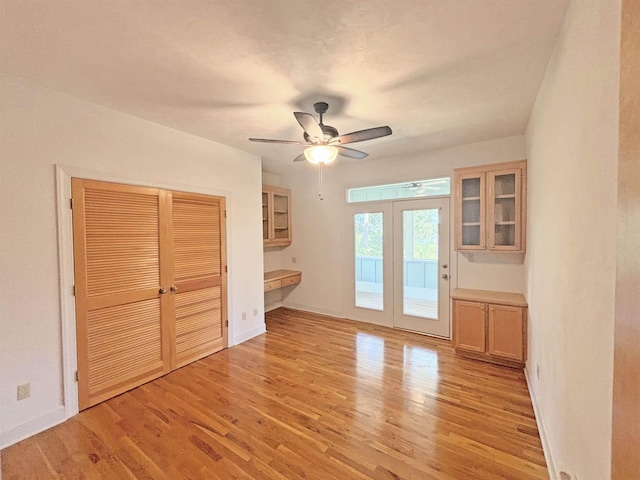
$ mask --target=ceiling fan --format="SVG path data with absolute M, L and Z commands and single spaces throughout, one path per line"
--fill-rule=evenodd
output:
M 312 114 L 301 112 L 294 112 L 294 116 L 303 129 L 304 142 L 300 141 L 279 140 L 255 138 L 248 138 L 253 142 L 277 143 L 299 145 L 308 145 L 305 151 L 296 157 L 293 161 L 298 162 L 306 159 L 312 163 L 319 164 L 325 164 L 334 161 L 337 155 L 357 159 L 364 159 L 369 155 L 359 150 L 342 146 L 343 145 L 378 138 L 393 134 L 390 126 L 384 126 L 356 131 L 341 136 L 337 129 L 332 126 L 323 124 L 323 115 L 328 111 L 328 104 L 324 102 L 316 102 L 313 109 L 319 114 L 319 123 Z

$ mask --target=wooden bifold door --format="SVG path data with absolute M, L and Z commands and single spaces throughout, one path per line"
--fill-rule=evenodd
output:
M 225 218 L 225 198 L 159 189 L 102 182 L 72 178 L 77 347 L 78 359 L 79 408 L 84 409 L 226 347 L 227 341 Z

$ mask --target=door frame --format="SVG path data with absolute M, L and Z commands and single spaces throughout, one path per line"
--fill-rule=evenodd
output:
M 65 420 L 79 413 L 78 394 L 78 385 L 75 378 L 77 367 L 76 325 L 75 298 L 73 288 L 75 281 L 74 272 L 72 211 L 70 207 L 72 177 L 99 181 L 170 190 L 215 196 L 224 198 L 227 212 L 226 223 L 230 224 L 232 217 L 232 206 L 231 195 L 229 191 L 189 185 L 158 183 L 70 166 L 55 164 L 58 255 L 61 332 L 62 362 L 63 366 L 62 377 Z M 236 318 L 233 312 L 232 267 L 227 275 L 227 319 Z M 232 258 L 230 236 L 230 229 L 226 228 L 227 260 Z M 228 331 L 228 347 L 233 346 L 233 322 L 229 322 Z
M 451 271 L 450 267 L 451 249 L 450 210 L 450 199 L 446 197 L 422 197 L 393 202 L 393 217 L 394 221 L 393 234 L 393 264 L 398 267 L 393 269 L 393 320 L 394 328 L 408 330 L 423 334 L 447 339 L 451 337 L 451 311 L 450 307 Z M 439 209 L 439 229 L 438 284 L 438 311 L 439 323 L 445 321 L 447 326 L 446 333 L 427 333 L 416 329 L 416 324 L 422 323 L 431 319 L 407 315 L 400 309 L 403 302 L 404 272 L 404 261 L 403 257 L 404 241 L 404 228 L 402 214 L 405 205 L 409 205 L 409 210 Z M 440 258 L 440 252 L 446 246 L 447 258 Z M 440 234 L 440 225 L 445 233 L 444 237 Z M 432 206 L 423 206 L 427 203 L 437 204 Z M 405 321 L 405 325 L 398 324 Z M 443 264 L 447 265 L 446 269 Z
M 383 213 L 383 260 L 383 275 L 384 279 L 393 278 L 393 264 L 392 253 L 393 231 L 392 219 L 393 211 L 393 202 L 388 201 L 348 204 L 345 209 L 344 220 L 344 244 L 350 253 L 345 252 L 345 258 L 343 274 L 347 287 L 343 291 L 343 301 L 346 317 L 355 320 L 393 328 L 393 316 L 389 314 L 387 310 L 379 311 L 355 306 L 355 271 L 354 262 L 355 256 L 354 252 L 355 232 L 353 221 L 354 215 L 360 213 Z M 392 289 L 383 287 L 383 304 L 387 307 L 392 306 L 393 300 Z
M 439 338 L 451 338 L 451 301 L 449 297 L 451 290 L 455 286 L 451 284 L 453 276 L 457 271 L 457 260 L 455 255 L 451 255 L 453 248 L 451 227 L 452 219 L 451 196 L 447 195 L 401 199 L 391 199 L 380 201 L 359 202 L 346 204 L 343 213 L 343 299 L 343 311 L 346 318 L 388 327 L 400 329 L 394 326 L 393 304 L 394 300 L 394 289 L 383 288 L 384 305 L 393 307 L 391 313 L 387 311 L 376 311 L 355 306 L 355 295 L 354 240 L 353 215 L 357 213 L 366 213 L 383 212 L 383 247 L 384 257 L 390 259 L 383 263 L 383 276 L 394 282 L 393 264 L 395 260 L 393 249 L 394 233 L 393 218 L 394 204 L 419 200 L 443 200 L 449 202 L 449 214 L 447 218 L 449 238 L 448 246 L 449 252 L 449 278 L 447 290 L 448 314 L 446 320 L 449 326 L 449 337 L 433 336 Z

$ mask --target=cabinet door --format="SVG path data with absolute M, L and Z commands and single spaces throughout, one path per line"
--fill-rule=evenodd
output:
M 73 211 L 76 324 L 78 367 L 79 408 L 82 410 L 160 376 L 170 371 L 170 339 L 162 333 L 165 327 L 161 312 L 167 309 L 169 298 L 159 294 L 165 269 L 160 253 L 167 249 L 165 192 L 156 188 L 137 187 L 73 178 L 72 183 L 74 206 Z
M 290 215 L 290 195 L 286 193 L 279 193 L 273 192 L 273 238 L 274 242 L 291 243 Z
M 485 304 L 481 303 L 458 300 L 454 300 L 454 348 L 481 353 L 485 352 L 486 337 L 485 320 Z
M 456 176 L 455 181 L 455 190 L 456 194 L 455 201 L 455 216 L 456 220 L 455 227 L 455 248 L 461 250 L 483 250 L 486 248 L 485 241 L 485 179 L 486 177 L 484 173 L 473 173 Z
M 291 219 L 291 197 L 290 190 L 271 186 L 263 185 L 262 198 L 263 243 L 264 247 L 281 246 L 290 245 L 292 240 Z
M 520 361 L 524 361 L 523 334 L 523 309 L 519 307 L 496 305 L 490 305 L 488 319 L 488 354 L 514 360 Z
M 522 222 L 522 209 L 521 168 L 487 172 L 487 190 L 488 194 L 487 217 L 488 239 L 488 249 L 497 250 L 518 251 L 522 250 L 521 228 Z
M 263 190 L 262 195 L 262 225 L 263 241 L 268 241 L 272 236 L 271 232 L 272 220 L 270 219 L 272 199 L 269 192 Z
M 210 196 L 177 192 L 167 192 L 171 198 L 172 212 L 171 232 L 173 241 L 173 282 L 170 296 L 173 300 L 173 359 L 172 368 L 179 367 L 216 352 L 227 346 L 226 307 L 226 275 L 225 271 L 226 257 L 226 230 L 224 217 L 225 203 L 223 198 Z

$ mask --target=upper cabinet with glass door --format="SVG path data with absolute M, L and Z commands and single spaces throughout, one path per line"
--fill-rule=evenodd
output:
M 455 250 L 472 251 L 496 251 L 525 252 L 526 210 L 526 160 L 521 161 L 480 166 L 454 170 L 455 200 Z
M 262 199 L 263 243 L 264 247 L 279 246 L 285 246 L 290 245 L 292 240 L 291 219 L 291 195 L 290 190 L 266 185 L 263 185 L 262 192 Z

